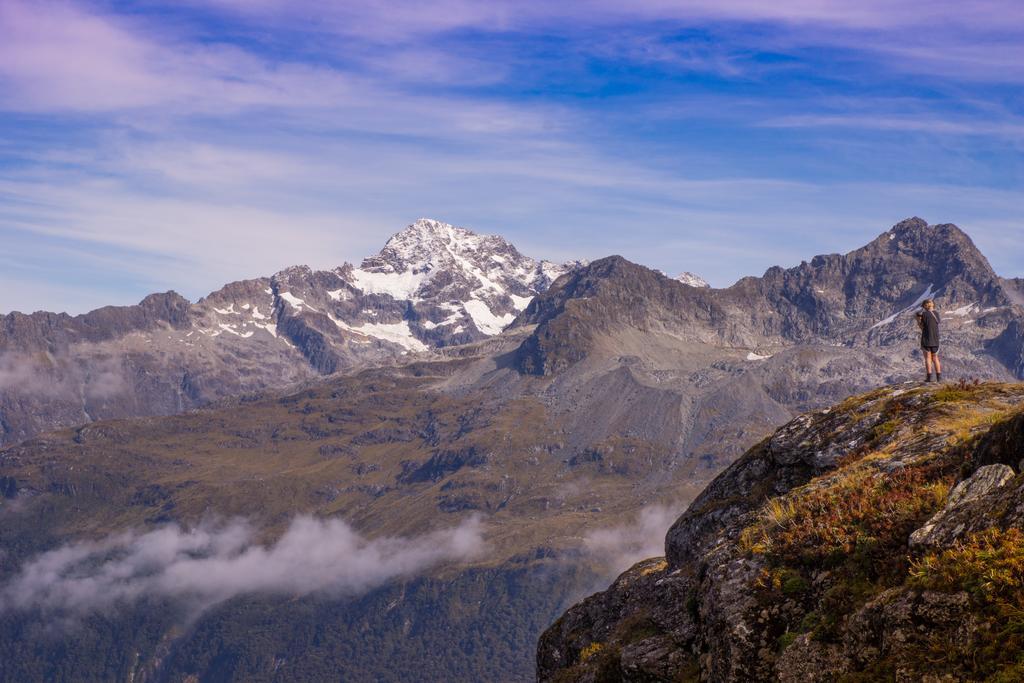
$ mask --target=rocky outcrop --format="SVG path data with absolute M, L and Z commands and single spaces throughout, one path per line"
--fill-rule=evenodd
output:
M 957 519 L 978 511 L 980 499 L 997 490 L 1015 477 L 1015 471 L 1011 467 L 1001 464 L 981 466 L 968 478 L 958 483 L 950 492 L 943 509 L 938 512 L 910 536 L 909 543 L 911 548 L 947 547 L 960 538 L 967 527 L 966 523 Z
M 609 589 L 574 606 L 543 635 L 538 646 L 538 679 L 544 681 L 674 681 L 997 680 L 1017 680 L 1024 641 L 1007 637 L 1006 620 L 1024 597 L 1018 569 L 1024 562 L 1024 479 L 1009 461 L 1023 449 L 1024 389 L 1019 385 L 963 385 L 938 388 L 908 385 L 883 389 L 798 418 L 755 447 L 720 475 L 673 526 L 666 537 L 666 557 L 642 562 L 621 576 Z

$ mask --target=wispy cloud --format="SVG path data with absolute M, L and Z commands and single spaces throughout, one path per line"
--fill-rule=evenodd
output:
M 720 286 L 771 265 L 849 246 L 846 235 L 873 235 L 908 214 L 959 222 L 972 233 L 1024 219 L 1019 187 L 1020 111 L 1012 90 L 1022 79 L 1024 15 L 1016 3 L 789 1 L 559 3 L 450 0 L 429 5 L 404 1 L 327 3 L 224 0 L 147 6 L 128 12 L 117 2 L 7 0 L 0 5 L 0 233 L 5 245 L 0 311 L 38 307 L 79 311 L 92 305 L 135 302 L 151 290 L 175 288 L 193 299 L 229 280 L 268 274 L 296 262 L 325 268 L 375 252 L 390 233 L 422 214 L 505 234 L 538 256 L 596 257 L 615 251 L 668 271 L 697 270 Z M 1017 275 L 1024 251 L 1005 254 L 1002 271 Z M 999 199 L 992 207 L 976 200 L 992 192 Z
M 627 569 L 635 563 L 645 559 L 664 555 L 664 542 L 667 531 L 683 511 L 678 508 L 660 505 L 653 505 L 642 509 L 632 521 L 623 525 L 595 530 L 588 534 L 584 540 L 585 548 L 592 558 L 613 573 L 618 573 Z
M 1024 122 L 965 119 L 961 120 L 911 116 L 885 116 L 826 114 L 810 114 L 808 115 L 790 115 L 764 122 L 766 127 L 788 127 L 792 128 L 811 127 L 867 129 L 890 131 L 919 132 L 941 135 L 950 135 L 992 136 L 1015 141 L 1024 139 Z
M 298 101 L 307 106 L 325 106 L 346 97 L 352 89 L 340 72 L 292 62 L 271 62 L 227 43 L 205 43 L 151 28 L 147 24 L 93 11 L 70 3 L 9 1 L 0 6 L 0 82 L 5 83 L 3 105 L 7 110 L 101 112 L 160 107 L 174 112 L 227 113 L 248 107 L 289 106 Z
M 27 562 L 13 579 L 0 589 L 0 610 L 39 610 L 54 617 L 73 618 L 91 612 L 102 612 L 146 598 L 171 599 L 191 610 L 202 610 L 239 595 L 256 593 L 298 596 L 321 593 L 335 596 L 357 594 L 397 578 L 412 576 L 440 563 L 470 559 L 483 551 L 482 528 L 475 518 L 454 528 L 411 538 L 365 539 L 341 520 L 297 517 L 277 541 L 267 545 L 256 542 L 256 529 L 241 520 L 221 526 L 206 525 L 191 529 L 170 526 L 144 533 L 123 533 L 97 541 L 73 543 L 45 553 Z
M 0 353 L 0 391 L 9 392 L 32 398 L 61 399 L 68 400 L 103 399 L 125 394 L 128 382 L 121 360 L 104 356 L 99 354 L 83 362 L 77 362 L 67 358 L 49 357 L 7 351 Z
M 500 0 L 483 4 L 465 0 L 444 0 L 428 7 L 410 0 L 393 0 L 389 2 L 355 1 L 324 8 L 318 3 L 281 0 L 217 0 L 212 4 L 241 13 L 272 18 L 305 21 L 314 16 L 325 19 L 326 28 L 362 35 L 405 36 L 409 33 L 442 32 L 468 28 L 479 28 L 500 31 L 573 21 L 586 24 L 662 19 L 688 21 L 713 19 L 752 22 L 812 23 L 854 28 L 895 28 L 925 24 L 945 24 L 952 20 L 963 19 L 962 28 L 1008 28 L 1024 26 L 1024 18 L 1018 6 L 1010 0 L 991 0 L 966 7 L 961 2 L 916 0 L 896 4 L 875 0 L 853 3 L 842 0 L 788 0 L 784 2 L 766 3 L 755 0 L 694 0 L 684 3 L 667 0 L 642 0 L 625 5 L 609 0 L 584 0 L 571 6 L 531 0 Z

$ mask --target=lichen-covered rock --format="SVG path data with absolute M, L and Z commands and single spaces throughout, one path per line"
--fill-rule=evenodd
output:
M 581 652 L 591 652 L 585 658 L 590 670 L 610 665 L 616 676 L 625 680 L 665 680 L 660 677 L 681 670 L 692 657 L 687 647 L 696 637 L 696 614 L 687 607 L 693 598 L 695 578 L 685 572 L 669 571 L 663 558 L 655 558 L 637 564 L 619 577 L 607 591 L 591 596 L 568 612 L 546 631 L 539 643 L 537 659 L 539 671 L 555 671 L 570 668 L 579 661 Z M 614 640 L 615 648 L 604 649 L 600 644 Z
M 749 451 L 714 481 L 667 533 L 664 569 L 654 559 L 633 568 L 607 590 L 570 609 L 540 640 L 538 675 L 540 681 L 754 681 L 821 682 L 843 680 L 948 681 L 1021 680 L 1024 675 L 1024 631 L 1016 626 L 1024 589 L 1024 480 L 1013 468 L 1023 447 L 1024 385 L 962 384 L 951 387 L 904 386 L 880 389 L 827 410 L 800 416 Z M 630 623 L 655 611 L 680 615 L 673 624 L 631 638 Z
M 1001 464 L 981 466 L 967 479 L 957 484 L 950 493 L 944 508 L 938 512 L 923 526 L 912 534 L 909 540 L 911 547 L 919 548 L 924 547 L 947 546 L 958 538 L 966 528 L 966 523 L 957 521 L 974 502 L 1010 481 L 1016 474 L 1011 467 Z

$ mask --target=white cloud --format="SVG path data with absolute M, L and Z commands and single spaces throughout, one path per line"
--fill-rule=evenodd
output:
M 173 599 L 197 611 L 239 595 L 255 593 L 301 596 L 318 593 L 336 596 L 360 593 L 396 578 L 412 576 L 440 563 L 472 559 L 484 549 L 480 521 L 472 519 L 452 528 L 411 538 L 388 537 L 366 540 L 340 519 L 318 519 L 303 516 L 295 518 L 282 536 L 271 545 L 256 543 L 256 532 L 249 524 L 238 521 L 221 526 L 206 525 L 187 530 L 174 525 L 144 533 L 123 533 L 95 541 L 73 543 L 45 553 L 27 562 L 16 576 L 0 590 L 0 609 L 39 609 L 46 613 L 69 617 L 106 610 L 148 597 Z
M 720 286 L 768 267 L 859 244 L 846 236 L 871 237 L 908 214 L 958 222 L 972 234 L 1022 218 L 1018 193 L 1003 190 L 991 206 L 975 200 L 990 194 L 974 172 L 972 153 L 926 144 L 918 167 L 943 170 L 972 184 L 951 190 L 949 181 L 919 191 L 900 182 L 869 188 L 849 181 L 840 152 L 857 143 L 845 129 L 867 127 L 932 134 L 948 145 L 955 136 L 984 135 L 1000 145 L 1020 135 L 1020 122 L 1009 113 L 966 107 L 955 117 L 928 112 L 932 102 L 901 103 L 789 101 L 737 92 L 608 98 L 608 109 L 542 93 L 523 97 L 522 88 L 533 83 L 561 87 L 548 56 L 514 50 L 502 39 L 484 49 L 447 32 L 460 30 L 536 32 L 585 53 L 566 73 L 595 57 L 608 63 L 655 65 L 672 73 L 703 72 L 749 84 L 773 69 L 792 69 L 801 52 L 823 44 L 878 59 L 882 69 L 939 68 L 928 50 L 976 50 L 979 68 L 1011 77 L 1019 67 L 993 64 L 1003 53 L 971 35 L 906 31 L 921 22 L 979 31 L 1018 30 L 1022 18 L 1004 3 L 885 6 L 836 2 L 665 2 L 564 4 L 446 0 L 441 6 L 404 2 L 295 3 L 266 0 L 196 3 L 195 15 L 217 12 L 244 36 L 269 35 L 286 46 L 211 41 L 184 13 L 158 23 L 145 13 L 117 13 L 102 3 L 0 1 L 0 109 L 31 118 L 31 135 L 1 142 L 0 237 L 9 247 L 0 278 L 0 312 L 35 307 L 79 312 L 108 303 L 134 303 L 151 291 L 175 289 L 193 300 L 230 280 L 267 275 L 296 262 L 327 268 L 374 253 L 389 235 L 422 214 L 506 235 L 534 257 L 595 258 L 614 252 L 667 271 L 694 270 Z M 690 123 L 725 122 L 742 133 L 797 138 L 804 151 L 767 160 L 764 149 L 740 159 L 683 138 Z M 679 26 L 714 21 L 707 40 L 665 41 Z M 883 157 L 871 146 L 849 153 L 865 167 L 865 157 L 891 173 L 903 160 Z M 755 64 L 748 57 L 762 50 L 794 58 Z M 1015 247 L 998 266 L 1010 275 L 1021 251 Z M 751 21 L 775 22 L 772 30 L 745 30 Z M 73 286 L 63 281 L 70 263 L 79 266 Z M 62 239 L 80 256 L 55 253 Z M 577 36 L 581 21 L 598 34 Z M 650 133 L 668 130 L 664 146 Z M 492 87 L 508 80 L 514 93 Z M 646 131 L 631 145 L 630 130 Z
M 307 106 L 327 105 L 345 97 L 351 91 L 347 81 L 340 72 L 296 63 L 272 63 L 231 45 L 209 44 L 153 29 L 149 25 L 95 12 L 70 3 L 9 1 L 0 5 L 0 82 L 6 83 L 2 104 L 7 110 L 100 112 L 159 107 L 176 111 L 224 113 L 255 106 L 288 106 L 301 101 Z
M 623 571 L 641 560 L 664 555 L 664 542 L 666 533 L 681 513 L 681 509 L 660 505 L 654 505 L 642 509 L 632 522 L 618 526 L 596 530 L 587 534 L 584 541 L 585 547 L 591 557 L 613 574 Z

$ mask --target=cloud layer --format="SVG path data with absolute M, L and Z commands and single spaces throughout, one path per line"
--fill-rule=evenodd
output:
M 0 312 L 41 308 L 79 312 L 101 304 L 135 303 L 149 292 L 174 288 L 193 300 L 231 280 L 270 274 L 295 262 L 326 268 L 376 252 L 388 235 L 423 214 L 506 235 L 535 257 L 591 259 L 615 252 L 670 272 L 693 269 L 721 287 L 774 264 L 859 246 L 909 214 L 963 225 L 1005 275 L 1021 275 L 1024 247 L 998 248 L 1006 227 L 1024 222 L 1021 198 L 1024 121 L 1018 90 L 1024 75 L 1024 10 L 1019 2 L 846 2 L 827 0 L 614 3 L 470 2 L 466 0 L 318 3 L 271 0 L 156 3 L 135 9 L 102 0 L 10 0 L 0 3 L 0 241 Z
M 342 520 L 297 517 L 277 542 L 265 545 L 256 541 L 256 529 L 241 520 L 220 526 L 206 525 L 187 530 L 173 525 L 142 534 L 124 533 L 98 541 L 74 543 L 43 554 L 25 564 L 17 576 L 0 590 L 0 609 L 35 609 L 67 617 L 106 610 L 146 598 L 168 598 L 199 611 L 239 595 L 256 593 L 298 596 L 321 593 L 335 596 L 357 594 L 396 578 L 411 576 L 440 563 L 470 559 L 483 551 L 482 528 L 475 518 L 451 529 L 412 538 L 364 539 Z

